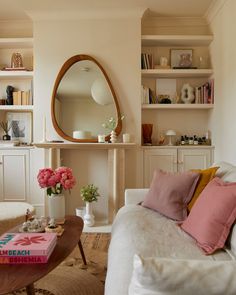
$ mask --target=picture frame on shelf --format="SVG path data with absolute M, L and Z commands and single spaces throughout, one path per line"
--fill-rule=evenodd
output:
M 31 112 L 7 112 L 6 117 L 7 120 L 12 127 L 11 127 L 9 136 L 10 134 L 12 140 L 19 140 L 21 143 L 30 144 L 32 143 L 32 116 Z
M 176 69 L 182 69 L 195 68 L 192 66 L 193 54 L 193 50 L 191 49 L 170 49 L 170 58 L 171 68 Z

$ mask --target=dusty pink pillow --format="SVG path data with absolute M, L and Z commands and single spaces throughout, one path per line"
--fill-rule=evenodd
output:
M 195 187 L 199 178 L 199 173 L 195 172 L 191 172 L 175 173 L 164 172 L 160 170 L 156 170 L 153 177 L 150 188 L 142 204 L 143 206 L 154 210 L 172 219 L 180 221 L 184 220 L 187 216 L 187 205 L 190 201 L 193 195 Z
M 193 237 L 197 242 L 198 246 L 202 248 L 206 254 L 211 254 L 218 249 L 223 248 L 231 227 L 236 218 L 236 182 L 232 183 L 226 183 L 217 177 L 210 181 L 202 192 L 194 205 L 187 219 L 182 223 L 181 228 Z

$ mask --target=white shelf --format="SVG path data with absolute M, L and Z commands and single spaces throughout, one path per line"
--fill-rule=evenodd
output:
M 177 109 L 212 109 L 214 106 L 214 104 L 143 104 L 142 107 L 142 109 Z
M 33 48 L 33 38 L 0 38 L 0 48 Z
M 145 77 L 158 77 L 162 78 L 171 77 L 181 78 L 182 77 L 186 78 L 203 77 L 208 77 L 212 75 L 213 74 L 213 70 L 211 69 L 142 69 L 141 72 L 142 76 Z
M 0 73 L 0 78 L 15 78 L 13 79 L 18 78 L 33 78 L 34 72 L 32 71 L 7 71 L 1 70 Z
M 213 39 L 213 35 L 142 35 L 141 40 L 143 46 L 186 46 L 192 46 L 190 47 L 197 46 L 207 46 L 211 43 Z
M 0 105 L 0 112 L 1 110 L 4 111 L 33 111 L 33 105 Z

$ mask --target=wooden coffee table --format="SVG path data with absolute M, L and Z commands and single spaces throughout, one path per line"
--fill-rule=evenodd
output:
M 65 230 L 64 231 L 61 237 L 59 237 L 55 248 L 47 263 L 41 264 L 0 264 L 0 294 L 5 294 L 19 289 L 25 287 L 28 295 L 35 295 L 34 286 L 34 282 L 35 282 L 46 275 L 50 272 L 64 260 L 73 250 L 78 244 L 79 246 L 84 263 L 86 264 L 86 262 L 80 238 L 83 228 L 83 221 L 80 217 L 74 216 L 67 216 L 65 223 L 63 226 Z M 15 232 L 13 229 L 7 232 Z

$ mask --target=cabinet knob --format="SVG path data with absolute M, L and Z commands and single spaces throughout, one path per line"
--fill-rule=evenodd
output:
M 178 163 L 179 164 L 183 164 L 183 161 L 179 160 Z

